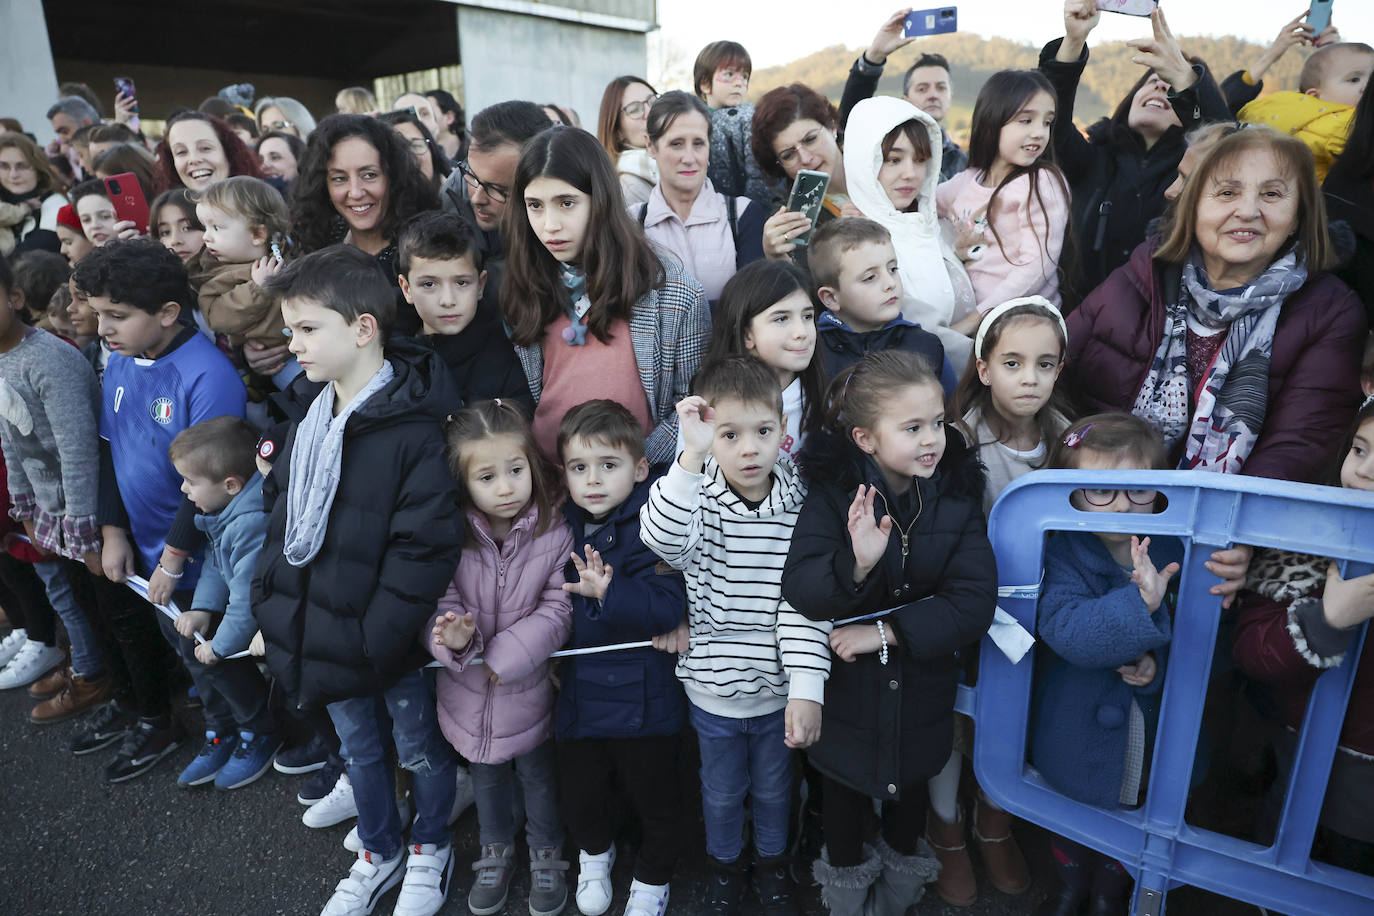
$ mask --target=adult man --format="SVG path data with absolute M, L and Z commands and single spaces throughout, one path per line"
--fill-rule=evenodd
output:
M 83 126 L 98 124 L 100 120 L 98 112 L 84 99 L 74 96 L 68 96 L 59 99 L 54 105 L 49 108 L 46 115 L 57 138 L 48 148 L 49 155 L 54 155 L 60 152 L 68 157 L 78 178 L 84 174 L 79 160 L 71 146 L 72 135 Z

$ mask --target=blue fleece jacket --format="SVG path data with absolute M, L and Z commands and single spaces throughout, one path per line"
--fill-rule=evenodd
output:
M 1152 743 L 1172 626 L 1166 600 L 1151 614 L 1127 571 L 1118 565 L 1099 538 L 1093 533 L 1061 532 L 1051 536 L 1046 545 L 1037 626 L 1040 639 L 1031 725 L 1031 761 L 1050 785 L 1068 797 L 1103 808 L 1118 808 L 1125 762 L 1131 701 L 1138 703 L 1147 720 L 1147 750 Z M 1126 685 L 1116 668 L 1131 663 L 1149 651 L 1154 653 L 1158 672 L 1150 684 L 1140 689 Z M 1150 556 L 1158 569 L 1183 557 L 1182 544 L 1176 538 L 1151 538 Z
M 224 658 L 245 650 L 259 627 L 251 611 L 250 592 L 259 553 L 264 543 L 270 516 L 264 509 L 261 475 L 255 473 L 242 490 L 220 512 L 196 515 L 195 526 L 205 532 L 208 542 L 202 571 L 194 593 L 192 608 L 224 615 L 212 640 L 212 648 L 217 656 Z

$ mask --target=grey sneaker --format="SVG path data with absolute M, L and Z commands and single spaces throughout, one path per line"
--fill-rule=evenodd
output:
M 562 849 L 555 847 L 530 848 L 531 886 L 528 905 L 530 916 L 557 916 L 565 906 L 568 894 L 565 874 L 570 864 L 561 858 Z
M 502 910 L 505 904 L 513 871 L 512 866 L 513 850 L 510 844 L 496 843 L 482 846 L 480 856 L 472 865 L 476 878 L 468 896 L 468 906 L 473 916 L 490 916 Z

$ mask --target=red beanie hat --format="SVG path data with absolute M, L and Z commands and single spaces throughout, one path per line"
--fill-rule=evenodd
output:
M 72 205 L 68 204 L 61 207 L 57 216 L 57 224 L 64 225 L 78 233 L 82 232 L 81 223 Z

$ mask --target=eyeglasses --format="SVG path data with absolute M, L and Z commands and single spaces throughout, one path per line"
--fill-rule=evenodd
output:
M 261 126 L 269 130 L 283 131 L 295 127 L 294 123 L 284 120 L 278 120 L 267 122 Z
M 632 102 L 622 106 L 621 110 L 628 118 L 638 119 L 644 117 L 647 113 L 652 105 L 659 97 L 658 95 L 652 95 L 646 99 Z
M 470 192 L 480 189 L 494 201 L 499 203 L 507 201 L 509 194 L 509 189 L 483 181 L 474 174 L 466 160 L 458 162 L 458 168 Z
M 813 153 L 820 144 L 823 137 L 827 132 L 823 127 L 812 131 L 803 136 L 796 146 L 785 148 L 777 152 L 777 158 L 780 164 L 786 165 L 792 162 L 797 156 L 801 148 Z
M 0 162 L 0 172 L 9 172 L 22 173 L 36 170 L 28 161 L 21 161 L 12 163 Z
M 1124 493 L 1129 503 L 1139 506 L 1149 506 L 1154 504 L 1158 494 L 1156 490 L 1130 490 L 1082 488 L 1080 491 L 1088 504 L 1095 507 L 1102 507 L 1110 505 L 1117 499 L 1118 494 Z

